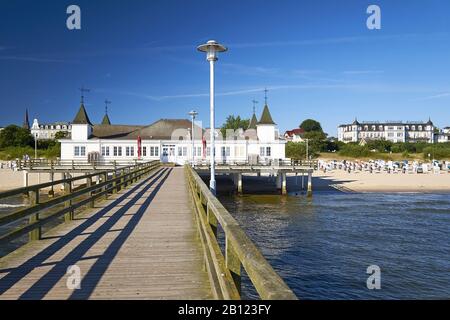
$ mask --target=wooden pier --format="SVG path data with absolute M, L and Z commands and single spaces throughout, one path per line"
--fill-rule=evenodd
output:
M 287 186 L 287 174 L 303 175 L 307 175 L 307 195 L 312 197 L 312 174 L 315 169 L 317 169 L 318 162 L 315 160 L 304 160 L 290 161 L 279 161 L 267 163 L 258 163 L 254 164 L 246 163 L 237 163 L 233 164 L 225 163 L 216 165 L 215 169 L 216 175 L 228 175 L 232 177 L 237 193 L 242 195 L 243 191 L 243 183 L 242 176 L 245 174 L 257 174 L 255 175 L 267 174 L 276 178 L 276 187 L 280 190 L 282 195 L 286 195 L 288 193 Z M 209 173 L 210 169 L 209 164 L 198 163 L 194 165 L 195 170 L 200 173 Z
M 0 218 L 0 227 L 8 232 L 0 235 L 0 246 L 11 245 L 14 240 L 29 236 L 29 242 L 0 259 L 0 299 L 239 299 L 241 295 L 240 277 L 243 266 L 262 299 L 297 299 L 294 294 L 276 273 L 228 212 L 211 193 L 195 171 L 190 167 L 164 168 L 158 161 L 92 173 L 86 175 L 0 193 L 0 199 L 20 194 L 29 193 L 32 205 Z M 50 185 L 66 184 L 66 194 L 45 201 L 41 200 L 40 191 Z M 219 223 L 227 244 L 222 249 L 217 240 Z M 86 179 L 86 184 L 76 190 L 72 189 L 73 182 Z M 62 222 L 53 228 L 47 226 L 58 221 Z M 97 183 L 91 183 L 97 177 Z

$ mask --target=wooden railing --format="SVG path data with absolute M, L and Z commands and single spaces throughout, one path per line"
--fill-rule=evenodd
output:
M 0 245 L 5 244 L 28 233 L 30 240 L 40 240 L 43 226 L 64 215 L 65 221 L 71 221 L 74 217 L 74 211 L 84 206 L 93 207 L 94 201 L 102 197 L 106 198 L 109 193 L 115 193 L 120 190 L 137 181 L 161 165 L 159 161 L 153 161 L 124 167 L 118 169 L 108 170 L 92 173 L 77 177 L 68 178 L 51 182 L 0 192 L 0 200 L 9 197 L 21 195 L 28 195 L 30 201 L 30 205 L 0 218 L 0 227 L 21 221 L 25 218 L 28 218 L 28 224 L 19 227 L 0 236 Z M 41 203 L 40 195 L 43 189 L 52 188 L 59 185 L 64 185 L 64 194 Z M 75 189 L 74 182 L 83 182 L 82 179 L 87 182 Z M 42 213 L 56 207 L 55 211 L 42 217 Z
M 318 160 L 305 160 L 283 159 L 274 159 L 276 160 L 271 160 L 254 163 L 246 161 L 228 161 L 230 160 L 222 161 L 217 161 L 216 165 L 219 169 L 222 166 L 243 166 L 241 167 L 249 166 L 257 168 L 264 167 L 304 167 L 310 169 L 317 169 L 318 165 Z M 196 161 L 194 164 L 195 167 L 209 167 L 209 160 L 203 160 L 201 161 Z
M 35 168 L 43 169 L 42 168 L 52 169 L 56 168 L 61 167 L 69 169 L 78 169 L 82 168 L 94 170 L 99 167 L 104 167 L 117 168 L 124 167 L 132 165 L 136 165 L 139 163 L 144 163 L 145 161 L 136 159 L 132 160 L 116 160 L 112 161 L 104 160 L 95 161 L 79 160 L 67 160 L 35 159 L 30 159 L 26 160 L 19 159 L 17 162 L 17 168 L 20 170 L 32 170 Z
M 211 192 L 199 176 L 190 166 L 186 165 L 185 170 L 195 209 L 197 224 L 201 241 L 204 249 L 205 261 L 213 293 L 216 299 L 241 299 L 241 267 L 243 267 L 259 295 L 263 299 L 281 299 L 285 300 L 298 299 L 282 279 L 274 270 L 254 244 L 249 238 L 231 215 Z M 218 228 L 220 224 L 225 236 L 225 254 L 222 253 L 218 240 Z

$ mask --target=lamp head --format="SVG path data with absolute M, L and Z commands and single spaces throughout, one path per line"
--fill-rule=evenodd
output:
M 206 44 L 200 45 L 197 49 L 202 52 L 206 52 L 208 61 L 217 61 L 218 59 L 218 53 L 227 51 L 227 48 L 214 40 L 209 40 Z
M 198 114 L 199 113 L 193 110 L 188 113 L 192 118 L 195 118 Z

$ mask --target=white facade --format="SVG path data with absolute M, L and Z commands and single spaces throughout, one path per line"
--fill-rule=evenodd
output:
M 39 124 L 38 119 L 34 119 L 32 126 L 30 130 L 33 137 L 35 137 L 39 140 L 50 139 L 54 139 L 57 132 L 67 132 L 69 136 L 70 135 L 72 127 L 70 123 L 66 123 L 62 122 L 47 124 Z
M 366 141 L 373 140 L 379 140 L 383 139 L 394 143 L 401 142 L 421 142 L 433 143 L 435 139 L 434 134 L 435 127 L 431 121 L 425 122 L 387 122 L 383 123 L 373 122 L 359 122 L 356 120 L 351 124 L 342 125 L 338 127 L 338 140 L 346 143 L 351 142 L 358 142 L 362 140 Z
M 127 126 L 103 125 L 92 125 L 88 123 L 82 123 L 72 124 L 72 134 L 70 139 L 61 139 L 61 160 L 87 161 L 94 159 L 101 161 L 115 161 L 122 162 L 138 160 L 159 160 L 163 162 L 174 163 L 181 165 L 192 161 L 192 153 L 194 153 L 194 162 L 208 163 L 210 153 L 209 130 L 203 130 L 196 125 L 195 139 L 193 148 L 189 129 L 190 125 L 190 120 L 164 119 L 146 127 L 134 128 L 128 132 L 123 133 Z M 285 140 L 280 138 L 275 124 L 259 124 L 256 129 L 242 130 L 232 137 L 224 140 L 219 137 L 215 143 L 215 158 L 218 163 L 239 163 L 257 160 L 259 162 L 266 162 L 285 158 Z M 140 138 L 141 158 L 138 157 L 138 142 Z M 162 134 L 164 138 L 157 137 Z M 163 129 L 167 132 L 161 133 Z M 169 133 L 166 129 L 172 130 Z M 119 130 L 123 131 L 119 134 Z

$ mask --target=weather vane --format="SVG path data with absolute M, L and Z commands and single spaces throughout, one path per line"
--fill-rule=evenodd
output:
M 267 105 L 267 94 L 269 90 L 266 88 L 264 90 L 265 95 L 264 99 L 265 97 L 265 105 Z
M 88 89 L 83 86 L 79 89 L 81 93 L 81 103 L 84 104 L 84 93 L 86 92 L 90 92 L 90 89 Z
M 256 112 L 256 104 L 259 102 L 255 100 L 252 100 L 253 106 L 253 114 L 257 113 Z
M 104 102 L 105 104 L 105 113 L 107 116 L 108 112 L 108 105 L 112 103 L 112 102 L 106 99 Z

